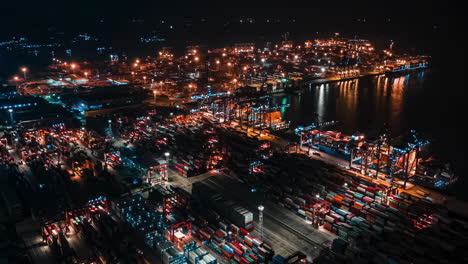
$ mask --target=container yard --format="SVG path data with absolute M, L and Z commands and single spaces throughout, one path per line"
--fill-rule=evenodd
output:
M 406 261 L 414 261 L 424 259 L 426 263 L 438 263 L 440 256 L 445 256 L 447 263 L 463 258 L 464 243 L 462 238 L 467 231 L 464 220 L 446 221 L 450 214 L 444 207 L 431 201 L 423 196 L 412 195 L 393 186 L 389 186 L 385 182 L 381 183 L 357 176 L 308 158 L 291 155 L 273 157 L 265 165 L 266 174 L 281 176 L 277 178 L 269 178 L 267 184 L 271 186 L 270 191 L 266 194 L 274 201 L 302 217 L 338 236 L 331 245 L 332 252 L 318 258 L 316 263 L 341 263 L 358 259 L 367 263 L 400 263 Z M 449 240 L 446 234 L 451 234 L 451 230 L 456 230 L 460 240 Z M 286 173 L 291 166 L 297 170 L 294 174 Z M 423 248 L 431 250 L 435 255 L 429 254 Z M 278 164 L 289 164 L 286 168 Z
M 279 264 L 303 262 L 316 263 L 340 263 L 358 261 L 365 263 L 402 263 L 425 259 L 426 263 L 437 263 L 443 255 L 448 262 L 463 258 L 465 246 L 467 222 L 447 210 L 444 206 L 428 197 L 429 193 L 405 189 L 383 178 L 370 177 L 323 162 L 304 154 L 292 153 L 280 143 L 283 139 L 274 138 L 269 134 L 250 136 L 248 132 L 217 123 L 199 113 L 164 115 L 150 113 L 142 116 L 110 118 L 106 125 L 111 136 L 102 136 L 95 131 L 82 128 L 72 129 L 62 125 L 47 129 L 28 129 L 7 133 L 2 136 L 0 151 L 3 171 L 18 178 L 23 183 L 7 180 L 4 186 L 20 186 L 21 193 L 2 188 L 2 201 L 8 205 L 7 214 L 21 218 L 25 213 L 20 197 L 29 190 L 24 187 L 31 185 L 40 199 L 56 199 L 46 207 L 32 213 L 44 220 L 41 229 L 41 242 L 49 248 L 53 258 L 101 263 L 112 260 L 122 260 L 127 252 L 131 261 L 170 264 Z M 337 138 L 335 134 L 329 133 L 321 139 Z M 434 258 L 427 250 L 438 253 Z M 28 201 L 32 205 L 38 206 L 38 202 Z M 456 235 L 460 240 L 448 239 Z
M 215 264 L 219 263 L 246 264 L 252 264 L 269 263 L 274 254 L 272 247 L 259 239 L 251 236 L 249 231 L 243 227 L 252 230 L 252 214 L 241 207 L 233 205 L 231 214 L 225 209 L 222 215 L 227 215 L 226 220 L 232 219 L 237 223 L 243 223 L 242 228 L 219 218 L 207 220 L 202 216 L 206 214 L 199 213 L 188 217 L 184 221 L 180 207 L 173 207 L 170 212 L 159 210 L 162 205 L 147 200 L 138 194 L 111 203 L 111 209 L 119 219 L 125 222 L 136 234 L 137 239 L 144 241 L 154 258 L 164 263 L 172 263 L 181 264 L 185 263 L 198 264 Z M 189 208 L 185 208 L 189 214 L 196 212 Z

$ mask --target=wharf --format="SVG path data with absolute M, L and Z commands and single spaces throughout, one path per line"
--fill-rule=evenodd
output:
M 405 189 L 399 188 L 400 192 L 405 192 L 409 194 L 414 196 L 423 198 L 428 197 L 435 203 L 443 205 L 447 207 L 449 211 L 468 219 L 468 203 L 457 199 L 453 196 L 446 195 L 436 191 L 411 183 L 407 183 L 407 187 Z M 380 183 L 389 184 L 389 182 L 381 179 L 377 179 L 363 175 L 355 171 L 349 169 L 345 169 L 349 164 L 349 162 L 338 158 L 331 155 L 314 149 L 313 152 L 317 152 L 320 153 L 320 156 L 313 155 L 309 152 L 308 157 L 315 159 L 320 160 L 331 165 L 337 166 L 346 171 L 364 179 L 369 180 L 376 183 Z M 304 154 L 307 155 L 305 146 L 302 149 Z
M 403 191 L 411 195 L 418 197 L 428 197 L 435 203 L 443 205 L 447 207 L 449 211 L 468 219 L 468 204 L 467 202 L 456 199 L 456 197 L 440 193 L 440 192 L 416 185 L 412 183 L 407 183 L 407 187 L 405 189 L 399 188 L 401 193 Z M 307 148 L 303 147 L 301 152 L 313 159 L 320 160 L 328 164 L 337 166 L 345 171 L 374 182 L 383 182 L 384 180 L 368 177 L 347 168 L 349 166 L 349 162 L 326 153 L 314 149 L 313 152 L 319 152 L 321 156 L 311 155 L 312 149 L 307 155 Z M 259 136 L 259 131 L 251 131 L 247 132 L 245 129 L 236 129 L 250 137 L 256 137 L 260 140 L 268 140 L 275 146 L 282 148 L 290 143 L 292 143 L 285 139 L 268 133 L 262 136 Z M 386 180 L 384 184 L 390 184 Z
M 323 84 L 337 82 L 342 81 L 346 81 L 353 80 L 366 77 L 373 76 L 383 75 L 386 73 L 382 72 L 369 72 L 355 76 L 342 78 L 338 77 L 322 78 L 306 81 L 301 85 L 316 84 Z

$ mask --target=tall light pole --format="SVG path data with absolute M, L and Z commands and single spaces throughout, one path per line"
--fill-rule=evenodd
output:
M 258 207 L 259 213 L 259 218 L 260 234 L 261 240 L 263 240 L 263 215 L 264 207 L 263 205 L 259 205 Z
M 146 83 L 146 76 L 143 76 L 144 82 L 145 85 Z
M 109 135 L 112 139 L 113 136 L 112 129 L 112 120 L 110 119 L 108 120 L 109 128 L 108 126 L 109 131 Z
M 163 176 L 164 176 L 163 179 L 166 183 L 168 180 L 168 176 L 169 162 L 169 158 L 170 154 L 169 152 L 165 152 L 164 155 L 166 158 L 166 169 Z
M 26 67 L 22 67 L 21 70 L 23 73 L 24 78 L 26 81 L 27 75 L 26 74 L 28 70 Z
M 16 86 L 16 90 L 18 94 L 18 85 L 19 77 L 18 76 L 14 76 L 14 78 L 13 78 L 15 82 Z
M 8 111 L 10 115 L 11 122 L 12 126 L 14 124 L 13 113 L 13 109 L 9 108 L 11 109 L 8 109 Z
M 156 106 L 156 97 L 157 91 L 154 90 L 153 92 L 154 100 L 155 108 Z
M 71 68 L 73 73 L 76 71 L 74 71 L 76 67 L 76 64 L 71 64 Z

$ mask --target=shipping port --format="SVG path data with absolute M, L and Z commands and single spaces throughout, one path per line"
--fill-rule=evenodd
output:
M 67 201 L 58 200 L 58 207 L 50 208 L 50 213 L 38 213 L 43 220 L 41 244 L 49 248 L 49 254 L 65 261 L 84 261 L 91 263 L 120 258 L 124 254 L 138 262 L 209 264 L 222 263 L 240 264 L 269 263 L 329 263 L 324 261 L 342 261 L 347 258 L 367 258 L 377 262 L 387 259 L 430 259 L 415 246 L 381 247 L 391 239 L 408 239 L 422 247 L 437 237 L 444 236 L 440 230 L 464 230 L 463 219 L 451 220 L 454 216 L 442 205 L 443 201 L 432 191 L 414 191 L 415 182 L 409 180 L 407 186 L 398 183 L 403 180 L 395 172 L 391 178 L 387 169 L 381 167 L 378 178 L 371 173 L 364 174 L 362 162 L 355 159 L 376 153 L 364 136 L 343 136 L 338 132 L 300 129 L 302 148 L 293 143 L 283 145 L 285 140 L 269 134 L 248 136 L 252 132 L 241 127 L 237 129 L 229 122 L 218 122 L 203 110 L 192 113 L 160 116 L 151 111 L 144 116 L 110 119 L 112 138 L 107 138 L 87 129 L 69 129 L 64 124 L 53 128 L 20 131 L 21 140 L 11 140 L 17 131 L 4 134 L 3 143 L 6 163 L 22 158 L 39 178 L 34 177 L 45 191 L 53 187 L 46 175 L 56 175 L 62 184 L 72 191 L 66 198 L 76 202 L 84 196 L 70 183 L 77 182 L 82 186 L 95 186 L 94 177 L 107 182 L 109 198 L 102 196 L 89 200 L 81 207 L 72 206 L 61 214 L 55 214 L 67 207 Z M 389 146 L 384 142 L 380 147 L 382 164 L 390 159 L 409 164 L 417 155 L 387 155 Z M 436 247 L 440 254 L 449 253 L 458 258 L 463 245 L 453 241 Z M 343 163 L 333 164 L 319 160 L 327 155 L 333 156 Z M 11 204 L 10 214 L 22 214 L 20 208 L 16 209 L 12 200 L 4 200 Z M 360 249 L 379 250 L 379 255 L 365 256 Z M 410 165 L 393 165 L 400 170 Z M 424 242 L 418 237 L 418 233 L 424 233 Z M 369 154 L 365 154 L 363 146 L 368 146 Z M 377 169 L 368 164 L 368 172 Z M 405 250 L 409 252 L 404 255 L 394 255 Z M 50 173 L 40 176 L 43 168 Z M 134 155 L 143 155 L 144 159 L 137 159 Z M 2 192 L 6 199 L 8 191 Z M 344 169 L 343 162 L 350 166 Z
M 154 17 L 148 29 L 144 17 L 131 17 L 129 27 L 133 30 L 127 41 L 138 41 L 127 48 L 104 36 L 109 32 L 64 32 L 48 25 L 46 41 L 37 36 L 19 37 L 19 33 L 0 43 L 0 53 L 18 60 L 31 56 L 48 60 L 43 66 L 21 66 L 4 78 L 0 72 L 0 251 L 0 263 L 44 263 L 101 264 L 108 263 L 149 264 L 287 264 L 468 263 L 468 203 L 456 199 L 452 192 L 461 176 L 459 166 L 436 154 L 437 133 L 428 133 L 428 123 L 411 128 L 415 117 L 412 101 L 424 96 L 425 74 L 433 74 L 431 57 L 395 46 L 397 42 L 382 37 L 372 40 L 356 34 L 335 32 L 281 33 L 280 39 L 260 33 L 262 41 L 246 41 L 246 35 L 220 45 L 205 45 L 198 36 L 191 40 L 187 37 L 192 30 L 219 25 L 229 33 L 240 31 L 238 26 L 271 25 L 293 29 L 298 21 L 294 18 L 246 17 L 210 22 L 212 18 L 182 18 Z M 107 19 L 99 18 L 97 28 L 107 27 Z M 366 17 L 353 22 L 366 23 Z M 139 55 L 131 54 L 136 46 Z

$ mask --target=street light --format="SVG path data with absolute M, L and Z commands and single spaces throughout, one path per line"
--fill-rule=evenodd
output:
M 25 67 L 21 68 L 22 73 L 23 71 L 24 79 L 26 79 L 26 72 L 29 70 Z
M 112 120 L 110 119 L 108 120 L 109 128 L 108 126 L 109 131 L 109 135 L 112 139 L 113 138 L 112 125 Z
M 18 85 L 19 77 L 18 76 L 14 76 L 13 79 L 15 80 L 16 86 L 16 90 L 18 90 Z
M 154 102 L 156 106 L 156 97 L 157 91 L 154 90 L 153 92 L 154 98 Z
M 88 74 L 87 70 L 86 72 L 85 70 L 84 74 L 87 79 Z
M 76 67 L 76 63 L 75 65 L 74 63 L 70 65 L 71 68 L 73 73 L 75 73 L 75 71 L 74 71 Z
M 15 123 L 14 122 L 13 115 L 13 109 L 9 108 L 11 109 L 8 109 L 9 115 L 10 113 L 11 124 Z
M 263 215 L 264 207 L 263 205 L 259 205 L 258 207 L 259 213 L 259 220 L 260 232 L 261 240 L 263 240 Z
M 164 155 L 166 158 L 166 170 L 164 172 L 163 176 L 163 180 L 168 181 L 168 174 L 169 162 L 169 158 L 170 154 L 169 152 L 165 152 Z

